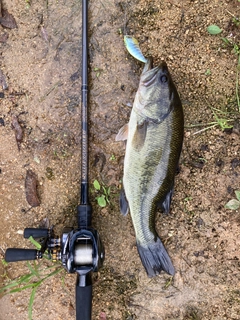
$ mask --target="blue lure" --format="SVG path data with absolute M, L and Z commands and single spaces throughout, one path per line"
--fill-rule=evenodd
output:
M 138 41 L 133 37 L 128 35 L 125 35 L 124 37 L 124 41 L 126 48 L 131 55 L 138 60 L 146 64 L 147 60 L 142 53 L 140 49 Z

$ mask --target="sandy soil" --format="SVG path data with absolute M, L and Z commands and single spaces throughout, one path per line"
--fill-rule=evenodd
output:
M 93 319 L 123 320 L 168 319 L 240 319 L 240 211 L 226 210 L 223 206 L 234 197 L 234 191 L 240 189 L 240 179 L 239 116 L 235 93 L 237 57 L 221 40 L 222 35 L 240 44 L 239 28 L 232 21 L 233 16 L 240 17 L 240 3 L 236 0 L 223 1 L 219 0 L 148 1 L 144 0 L 124 1 L 99 1 L 91 0 L 89 4 L 90 108 L 90 167 L 91 197 L 94 208 L 93 225 L 100 233 L 105 246 L 106 256 L 104 266 L 94 277 Z M 80 160 L 80 140 L 81 40 L 81 2 L 76 0 L 64 1 L 10 1 L 3 1 L 3 8 L 8 10 L 15 18 L 18 28 L 8 29 L 0 26 L 1 52 L 0 68 L 8 86 L 7 90 L 0 89 L 0 149 L 1 231 L 0 236 L 1 258 L 8 247 L 32 247 L 30 243 L 16 232 L 27 227 L 38 227 L 46 217 L 59 235 L 64 226 L 76 225 L 76 207 L 79 200 Z M 151 280 L 146 275 L 137 253 L 134 233 L 130 216 L 122 217 L 119 212 L 118 201 L 123 170 L 124 144 L 115 142 L 116 133 L 128 120 L 143 64 L 128 56 L 122 39 L 125 33 L 137 37 L 144 55 L 153 55 L 155 65 L 163 58 L 168 64 L 182 100 L 185 116 L 185 138 L 180 164 L 180 172 L 176 178 L 175 191 L 170 214 L 157 216 L 157 228 L 172 258 L 176 271 L 173 279 L 164 273 Z M 44 282 L 37 290 L 33 308 L 33 319 L 75 319 L 75 275 L 68 275 L 63 271 Z M 2 297 L 0 301 L 0 319 L 28 319 L 28 304 L 31 291 L 26 290 L 19 293 Z M 37 175 L 40 206 L 33 208 L 26 202 L 25 185 L 26 172 L 30 169 Z M 221 130 L 220 126 L 195 134 L 215 120 L 212 107 L 229 113 L 221 117 L 235 120 L 234 130 Z M 28 272 L 25 262 L 0 266 L 2 284 Z M 95 178 L 111 189 L 110 204 L 105 208 L 100 208 L 95 199 L 97 195 L 92 185 Z M 18 144 L 11 123 L 15 115 L 23 131 L 23 140 Z M 218 24 L 223 30 L 221 35 L 211 36 L 205 29 L 212 24 Z M 44 261 L 38 265 L 43 270 L 49 263 Z

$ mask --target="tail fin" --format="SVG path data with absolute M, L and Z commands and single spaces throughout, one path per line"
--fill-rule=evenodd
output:
M 149 277 L 153 277 L 159 274 L 162 270 L 166 272 L 171 275 L 175 275 L 175 271 L 173 265 L 169 256 L 164 246 L 159 238 L 157 238 L 157 240 L 148 244 L 144 246 L 139 243 L 137 243 L 138 252 L 141 259 L 143 265 Z

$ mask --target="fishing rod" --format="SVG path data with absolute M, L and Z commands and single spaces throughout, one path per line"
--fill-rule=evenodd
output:
M 82 75 L 81 98 L 81 110 L 82 114 L 81 135 L 82 140 L 81 151 L 81 182 L 80 203 L 77 207 L 77 218 L 78 228 L 66 227 L 63 229 L 61 237 L 54 236 L 53 228 L 25 228 L 23 236 L 26 238 L 32 237 L 39 240 L 41 246 L 41 250 L 31 249 L 8 248 L 5 253 L 5 261 L 12 262 L 28 260 L 34 260 L 42 258 L 45 251 L 47 251 L 49 257 L 54 261 L 60 260 L 68 273 L 77 273 L 77 277 L 75 294 L 76 298 L 76 320 L 91 320 L 92 306 L 92 272 L 97 272 L 103 263 L 104 257 L 104 249 L 98 232 L 91 227 L 92 211 L 92 207 L 89 201 L 88 174 L 89 169 L 88 158 L 88 0 L 82 0 Z

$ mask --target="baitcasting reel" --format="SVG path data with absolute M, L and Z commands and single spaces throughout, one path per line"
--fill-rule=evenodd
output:
M 7 248 L 5 255 L 5 260 L 8 262 L 42 259 L 45 250 L 53 261 L 59 260 L 68 273 L 77 273 L 76 292 L 76 320 L 84 320 L 91 319 L 92 293 L 92 281 L 91 276 L 92 272 L 97 272 L 103 263 L 104 257 L 104 249 L 101 240 L 97 231 L 90 227 L 91 221 L 91 205 L 80 205 L 77 207 L 78 215 L 78 229 L 74 229 L 69 227 L 63 229 L 61 238 L 55 237 L 53 229 L 37 228 L 26 228 L 24 231 L 24 238 L 28 238 L 31 236 L 38 239 L 42 239 L 41 244 L 41 250 L 29 249 Z

